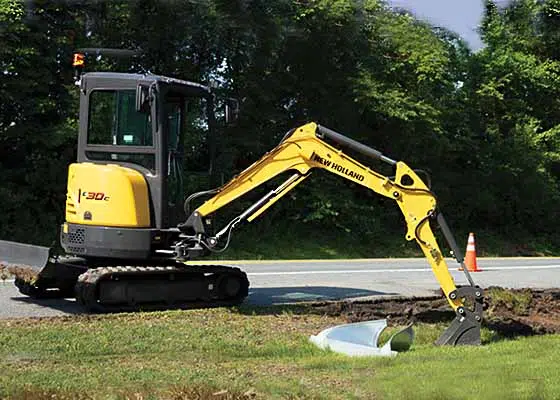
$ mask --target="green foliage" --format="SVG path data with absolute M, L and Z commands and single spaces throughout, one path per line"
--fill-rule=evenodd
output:
M 0 0 L 0 195 L 3 201 L 0 225 L 1 238 L 49 244 L 56 240 L 56 226 L 63 218 L 66 166 L 74 158 L 77 101 L 69 59 L 73 49 L 81 47 L 133 48 L 142 55 L 134 59 L 90 58 L 90 70 L 147 71 L 215 85 L 219 91 L 242 100 L 240 122 L 219 139 L 218 171 L 225 181 L 275 146 L 287 130 L 312 119 L 430 173 L 441 205 L 452 225 L 468 232 L 482 230 L 511 241 L 511 247 L 524 245 L 526 236 L 543 234 L 553 242 L 551 248 L 560 246 L 556 233 L 560 218 L 557 207 L 560 196 L 560 56 L 558 52 L 560 0 L 517 0 L 504 9 L 487 0 L 481 34 L 486 46 L 475 54 L 452 32 L 417 21 L 411 14 L 392 12 L 383 1 L 328 0 L 170 1 L 60 2 Z M 309 237 L 306 227 L 327 226 L 342 235 L 401 238 L 403 221 L 396 207 L 359 187 L 325 173 L 317 173 L 268 212 L 276 219 L 292 222 L 294 236 Z M 392 171 L 374 163 L 372 167 L 390 176 Z M 266 219 L 261 223 L 269 230 L 275 230 L 275 223 Z
M 65 199 L 65 167 L 74 158 L 75 126 L 75 104 L 66 86 L 69 82 L 69 68 L 63 68 L 71 53 L 70 42 L 75 26 L 70 10 L 58 4 L 45 2 L 31 3 L 27 10 L 23 2 L 3 0 L 0 4 L 0 69 L 2 73 L 0 84 L 0 162 L 2 209 L 0 224 L 3 238 L 44 243 L 54 241 L 57 235 L 55 226 L 60 222 Z
M 493 4 L 488 4 L 482 32 L 487 46 L 472 57 L 470 81 L 465 86 L 465 91 L 470 101 L 472 126 L 478 131 L 472 132 L 473 138 L 472 145 L 478 157 L 473 160 L 472 170 L 481 184 L 481 201 L 475 203 L 473 211 L 492 225 L 505 228 L 515 226 L 528 228 L 537 234 L 557 231 L 560 216 L 554 211 L 560 199 L 559 175 L 557 165 L 558 154 L 557 127 L 560 122 L 560 65 L 556 59 L 543 53 L 543 34 L 550 31 L 548 25 L 551 21 L 544 18 L 553 2 L 536 2 L 527 0 L 514 2 L 511 6 L 500 12 Z

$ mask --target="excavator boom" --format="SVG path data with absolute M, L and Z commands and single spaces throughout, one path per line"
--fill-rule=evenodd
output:
M 226 248 L 233 228 L 240 223 L 253 220 L 310 175 L 313 168 L 321 168 L 371 190 L 396 202 L 404 217 L 407 225 L 406 240 L 416 242 L 422 250 L 447 300 L 457 315 L 455 320 L 439 339 L 437 344 L 480 344 L 480 326 L 482 318 L 482 305 L 483 291 L 475 285 L 466 268 L 463 268 L 470 286 L 457 288 L 431 228 L 430 221 L 438 223 L 457 261 L 462 264 L 462 255 L 442 214 L 437 211 L 436 198 L 418 174 L 403 162 L 392 160 L 380 152 L 336 132 L 315 123 L 309 123 L 289 132 L 279 145 L 218 190 L 214 196 L 206 201 L 191 214 L 182 229 L 192 234 L 186 235 L 182 245 L 190 248 L 195 242 L 211 251 L 220 251 Z M 204 220 L 213 213 L 264 183 L 287 171 L 294 172 L 282 185 L 267 194 L 233 220 L 213 237 L 208 236 L 204 229 Z M 395 176 L 390 178 L 359 162 L 328 142 L 332 142 L 370 158 L 387 163 L 395 167 Z

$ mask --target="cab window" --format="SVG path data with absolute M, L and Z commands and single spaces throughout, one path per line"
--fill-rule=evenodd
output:
M 93 145 L 145 146 L 153 147 L 152 131 L 150 117 L 149 113 L 145 113 L 137 112 L 135 106 L 135 90 L 104 90 L 102 91 L 94 91 L 90 94 L 89 105 L 88 140 L 88 144 Z

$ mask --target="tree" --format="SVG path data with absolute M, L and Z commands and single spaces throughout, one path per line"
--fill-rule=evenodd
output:
M 55 240 L 57 234 L 56 229 L 65 200 L 65 174 L 61 174 L 69 160 L 74 157 L 73 144 L 75 133 L 75 107 L 68 86 L 72 78 L 70 66 L 71 54 L 70 41 L 75 32 L 75 26 L 72 14 L 63 4 L 39 1 L 26 3 L 14 0 L 1 0 L 0 8 L 0 68 L 2 72 L 0 84 L 0 172 L 0 195 L 3 204 L 0 222 L 3 238 L 45 243 Z
M 543 14 L 551 3 L 526 0 L 515 2 L 501 12 L 492 2 L 488 2 L 482 28 L 482 36 L 486 46 L 472 58 L 469 84 L 465 87 L 473 109 L 473 139 L 473 149 L 477 155 L 474 165 L 481 199 L 474 204 L 475 218 L 501 228 L 516 226 L 534 232 L 554 232 L 559 221 L 557 214 L 551 213 L 560 198 L 558 177 L 554 171 L 553 165 L 558 156 L 558 125 L 560 121 L 560 64 L 542 52 L 543 47 Z

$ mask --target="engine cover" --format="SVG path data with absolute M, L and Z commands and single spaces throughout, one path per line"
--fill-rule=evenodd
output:
M 132 169 L 112 164 L 75 163 L 70 165 L 68 172 L 68 178 L 66 208 L 66 221 L 70 223 L 108 227 L 150 228 L 150 218 L 148 188 L 144 176 L 139 172 Z

